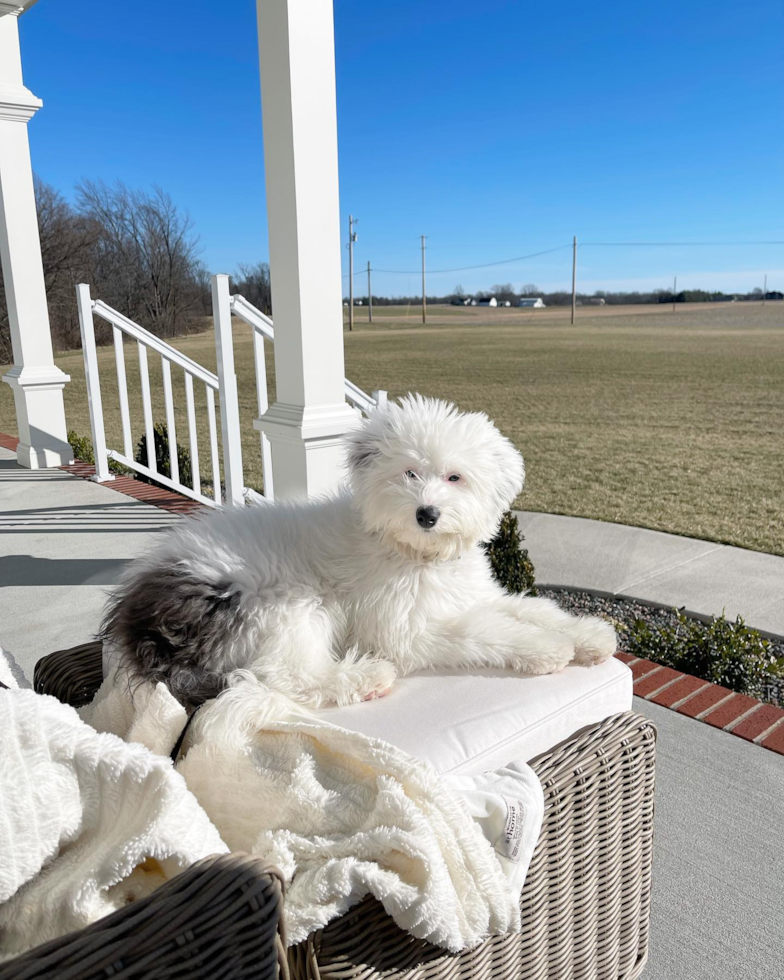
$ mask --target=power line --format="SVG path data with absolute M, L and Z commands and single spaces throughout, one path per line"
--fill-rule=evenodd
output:
M 784 245 L 784 240 L 768 240 L 766 241 L 684 241 L 660 242 L 580 242 L 579 247 L 708 247 L 775 246 Z M 508 259 L 462 267 L 429 270 L 430 275 L 454 273 L 494 267 L 524 261 L 573 247 L 572 242 L 560 246 Z M 373 268 L 374 272 L 387 274 L 418 275 L 421 270 L 394 270 Z M 350 278 L 352 274 L 345 274 L 342 279 Z M 365 274 L 357 271 L 354 275 Z
M 710 246 L 761 246 L 784 245 L 784 241 L 717 241 L 704 242 L 699 241 L 695 242 L 581 242 L 580 247 L 592 246 L 607 247 L 690 247 L 697 246 L 701 247 Z
M 571 244 L 567 244 L 526 255 L 493 262 L 463 267 L 429 270 L 431 274 L 441 274 L 459 272 L 492 267 L 502 265 L 518 262 L 559 251 L 568 248 L 572 248 Z M 399 270 L 377 269 L 373 271 L 382 272 L 388 274 L 417 274 L 420 270 Z

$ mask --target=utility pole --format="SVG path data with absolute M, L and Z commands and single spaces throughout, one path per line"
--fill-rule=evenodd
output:
M 353 284 L 353 247 L 356 240 L 357 236 L 353 229 L 356 222 L 352 215 L 349 215 L 349 240 L 348 244 L 349 254 L 349 330 L 353 331 L 354 311 Z
M 372 324 L 372 299 L 371 276 L 371 265 L 368 259 L 367 266 L 368 292 L 368 322 Z
M 677 286 L 677 275 L 673 281 L 673 307 L 672 312 L 674 313 L 676 308 Z
M 421 235 L 422 270 L 422 321 L 424 325 L 426 322 L 426 271 L 425 252 L 426 246 L 425 244 L 427 236 Z
M 764 279 L 763 295 L 762 300 L 763 305 L 764 307 L 766 301 L 767 287 L 767 274 L 765 274 Z
M 572 281 L 572 293 L 571 316 L 571 323 L 575 324 L 576 304 L 576 274 L 577 252 L 577 239 L 574 235 L 573 242 L 573 258 Z

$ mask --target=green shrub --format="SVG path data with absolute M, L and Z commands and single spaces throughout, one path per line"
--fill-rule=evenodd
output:
M 674 626 L 652 627 L 643 620 L 637 619 L 632 623 L 624 637 L 623 649 L 631 655 L 648 659 L 726 687 L 734 691 L 758 697 L 763 696 L 766 684 L 777 684 L 784 678 L 784 658 L 777 659 L 771 651 L 771 644 L 756 630 L 746 625 L 740 616 L 736 622 L 728 621 L 724 615 L 707 623 L 687 618 L 683 613 L 676 610 L 677 622 Z
M 95 460 L 93 446 L 90 437 L 79 436 L 74 430 L 69 430 L 67 434 L 67 439 L 74 452 L 74 458 L 82 462 L 95 465 Z M 109 458 L 108 465 L 110 471 L 116 474 L 123 475 L 130 475 L 132 471 L 115 460 Z
M 94 465 L 95 461 L 91 440 L 87 437 L 79 436 L 74 430 L 68 430 L 67 439 L 74 452 L 74 458 L 82 462 Z
M 159 422 L 154 425 L 154 446 L 158 472 L 162 475 L 171 478 L 167 429 L 165 423 Z M 178 443 L 177 448 L 177 457 L 179 469 L 179 481 L 188 487 L 193 487 L 191 461 L 190 452 Z M 146 433 L 140 438 L 135 456 L 135 461 L 143 466 L 148 466 Z M 139 473 L 137 479 L 150 483 L 155 481 Z
M 483 546 L 489 558 L 494 576 L 505 589 L 512 593 L 520 593 L 527 590 L 534 595 L 538 594 L 535 586 L 534 567 L 529 557 L 527 549 L 522 547 L 523 536 L 520 532 L 517 517 L 509 510 L 502 518 L 499 529 L 493 540 Z

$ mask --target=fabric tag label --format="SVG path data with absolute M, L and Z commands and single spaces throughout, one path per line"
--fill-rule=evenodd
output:
M 514 863 L 518 862 L 520 857 L 525 809 L 524 803 L 520 800 L 507 797 L 503 797 L 507 810 L 507 814 L 504 832 L 496 843 L 495 850 L 504 857 Z

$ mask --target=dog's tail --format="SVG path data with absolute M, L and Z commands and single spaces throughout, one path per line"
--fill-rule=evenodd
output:
M 228 678 L 235 665 L 230 655 L 231 646 L 247 620 L 241 607 L 239 586 L 229 581 L 208 581 L 208 575 L 198 575 L 187 562 L 174 562 L 168 565 L 144 565 L 136 571 L 113 593 L 101 627 L 100 637 L 117 655 L 120 668 L 127 672 L 131 682 L 164 683 L 178 701 L 190 709 L 216 696 L 228 686 Z

